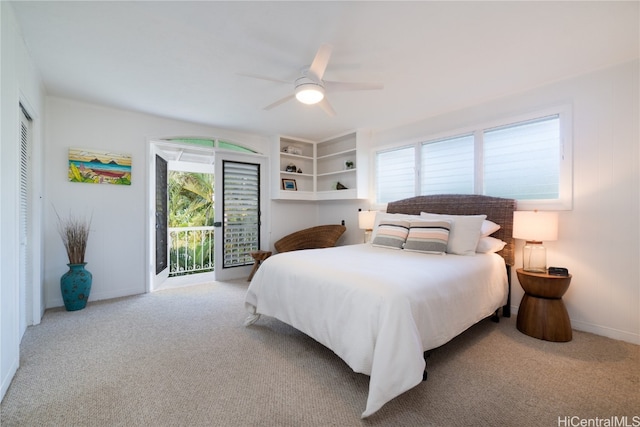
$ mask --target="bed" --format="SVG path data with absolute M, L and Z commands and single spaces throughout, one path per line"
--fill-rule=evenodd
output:
M 370 376 L 369 391 L 363 418 L 370 416 L 392 399 L 419 384 L 423 379 L 426 364 L 424 354 L 446 343 L 482 319 L 497 315 L 501 308 L 503 316 L 510 316 L 510 267 L 514 262 L 514 242 L 512 236 L 514 200 L 476 195 L 440 195 L 413 197 L 388 204 L 386 213 L 378 215 L 371 243 L 280 253 L 264 261 L 249 285 L 244 304 L 250 315 L 244 323 L 248 327 L 264 315 L 273 317 L 294 327 L 330 349 L 356 371 Z M 469 241 L 479 223 L 473 254 L 469 252 Z M 407 227 L 405 239 L 393 233 Z M 466 239 L 466 249 L 457 244 Z M 401 247 L 393 247 L 401 240 Z

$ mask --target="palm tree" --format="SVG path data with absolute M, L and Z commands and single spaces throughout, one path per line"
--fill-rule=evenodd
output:
M 170 171 L 168 188 L 169 196 L 169 227 L 204 226 L 212 226 L 214 219 L 213 190 L 213 174 Z
M 170 171 L 168 182 L 169 226 L 174 228 L 187 227 L 212 226 L 214 221 L 213 186 L 213 174 Z M 192 268 L 203 268 L 208 265 L 213 270 L 213 260 L 210 255 L 213 244 L 213 236 L 211 232 L 201 231 L 191 231 L 191 238 L 186 245 L 183 241 L 172 243 L 171 255 L 172 263 L 170 270 L 172 274 L 177 272 L 177 265 L 174 265 L 173 260 L 177 260 L 180 256 L 188 258 L 181 260 L 182 265 L 188 265 Z

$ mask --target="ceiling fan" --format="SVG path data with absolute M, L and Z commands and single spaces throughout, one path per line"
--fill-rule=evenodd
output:
M 310 66 L 302 69 L 299 77 L 295 79 L 293 93 L 270 104 L 263 108 L 266 110 L 270 110 L 294 98 L 305 104 L 312 105 L 317 104 L 330 116 L 335 116 L 336 112 L 326 98 L 325 94 L 332 92 L 362 90 L 375 90 L 384 88 L 382 84 L 372 83 L 342 82 L 322 80 L 332 52 L 332 46 L 328 44 L 322 44 L 319 48 Z M 245 76 L 255 78 L 282 83 L 291 84 L 290 81 L 283 80 L 252 74 L 240 74 Z

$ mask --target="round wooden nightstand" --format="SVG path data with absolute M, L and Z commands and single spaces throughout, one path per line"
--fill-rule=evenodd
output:
M 572 340 L 572 332 L 570 320 L 565 306 L 561 298 L 569 287 L 572 275 L 558 276 L 524 271 L 523 269 L 516 269 L 518 279 L 525 293 L 518 309 L 517 322 L 517 329 L 527 335 L 544 340 L 556 342 L 566 342 Z

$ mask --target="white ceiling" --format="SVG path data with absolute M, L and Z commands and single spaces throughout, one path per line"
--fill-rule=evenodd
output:
M 268 135 L 281 134 L 320 140 L 357 128 L 385 129 L 461 108 L 639 57 L 639 2 L 573 2 L 320 2 L 112 1 L 104 2 L 18 1 L 12 3 L 25 40 L 49 94 L 225 128 Z M 305 106 L 293 100 L 266 112 L 263 107 L 291 93 L 300 69 L 309 65 L 321 43 L 330 43 L 334 49 L 324 79 L 384 83 L 384 90 L 332 93 L 327 96 L 338 115 L 329 118 L 319 107 Z M 293 82 L 289 85 L 244 77 L 240 73 L 253 73 Z

